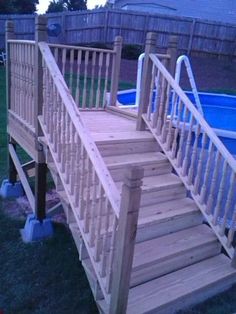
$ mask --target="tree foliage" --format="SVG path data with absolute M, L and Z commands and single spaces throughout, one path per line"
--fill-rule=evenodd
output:
M 48 7 L 47 12 L 48 13 L 54 12 L 69 11 L 86 10 L 87 8 L 87 0 L 51 0 Z
M 0 14 L 27 14 L 34 13 L 36 10 L 36 5 L 38 4 L 38 0 L 0 0 Z

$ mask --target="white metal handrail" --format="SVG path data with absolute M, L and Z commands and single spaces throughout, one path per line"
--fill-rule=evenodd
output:
M 203 115 L 202 105 L 201 104 L 197 89 L 196 84 L 191 66 L 189 59 L 186 55 L 182 55 L 177 59 L 176 63 L 175 76 L 175 80 L 179 86 L 180 82 L 180 77 L 182 66 L 182 64 L 184 64 L 186 68 L 187 73 L 191 87 L 193 94 L 195 100 L 196 106 L 200 113 Z

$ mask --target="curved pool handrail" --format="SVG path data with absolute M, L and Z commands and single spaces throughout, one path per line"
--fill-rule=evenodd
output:
M 183 62 L 185 65 L 189 80 L 193 94 L 195 101 L 196 106 L 199 112 L 203 115 L 202 105 L 201 104 L 197 89 L 193 73 L 189 59 L 186 55 L 182 55 L 177 59 L 176 63 L 175 76 L 175 80 L 179 86 L 180 80 L 180 76 Z
M 145 53 L 144 53 L 140 54 L 140 55 L 138 59 L 137 73 L 136 86 L 136 93 L 135 106 L 138 106 L 140 101 L 141 82 L 142 74 L 143 62 L 145 55 Z

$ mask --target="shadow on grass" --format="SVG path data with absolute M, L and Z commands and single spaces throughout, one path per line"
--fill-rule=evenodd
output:
M 50 313 L 67 314 L 71 313 L 89 314 L 98 313 L 86 277 L 79 259 L 77 251 L 69 232 L 63 225 L 58 224 L 54 224 L 55 234 L 53 238 L 46 241 L 33 244 L 23 244 L 18 230 L 23 227 L 24 222 L 19 220 L 13 220 L 7 217 L 3 213 L 3 206 L 11 206 L 11 202 L 4 203 L 0 200 L 0 305 L 0 309 L 4 309 L 4 314 L 45 314 Z

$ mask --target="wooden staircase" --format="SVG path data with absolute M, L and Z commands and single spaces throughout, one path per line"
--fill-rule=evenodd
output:
M 128 166 L 132 165 L 144 167 L 144 173 L 141 200 L 132 268 L 127 313 L 174 313 L 178 310 L 200 302 L 230 287 L 236 280 L 236 270 L 231 267 L 229 258 L 222 253 L 221 245 L 211 228 L 203 222 L 203 216 L 193 200 L 189 196 L 181 180 L 174 172 L 170 163 L 151 133 L 147 131 L 142 132 L 132 131 L 134 132 L 113 134 L 105 133 L 94 134 L 95 142 L 114 180 L 119 191 L 121 191 L 122 179 Z M 69 225 L 96 302 L 101 313 L 109 313 L 109 305 L 105 300 L 80 232 L 72 213 L 69 201 L 63 191 L 60 180 L 51 158 L 50 151 L 47 151 L 48 166 L 55 180 L 58 192 L 63 204 Z

